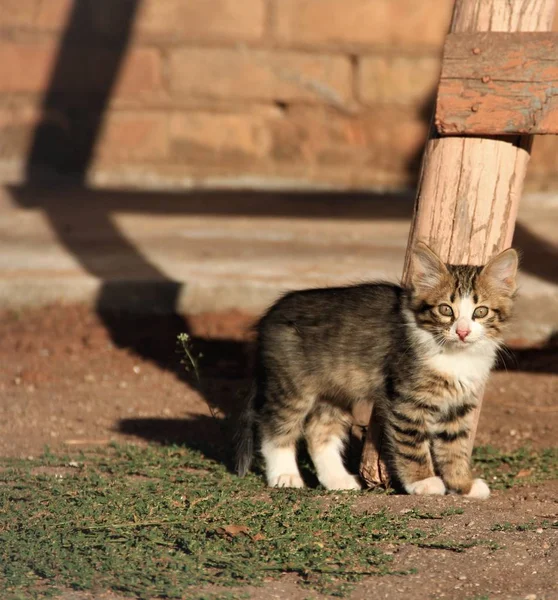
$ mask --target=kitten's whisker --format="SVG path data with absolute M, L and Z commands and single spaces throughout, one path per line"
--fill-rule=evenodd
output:
M 498 356 L 501 360 L 501 364 L 507 373 L 508 371 L 508 366 L 506 363 L 506 359 L 510 359 L 515 369 L 519 369 L 519 364 L 516 356 L 510 349 L 503 345 L 497 347 L 496 351 Z

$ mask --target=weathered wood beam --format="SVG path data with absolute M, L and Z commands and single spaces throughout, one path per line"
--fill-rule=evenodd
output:
M 441 76 L 437 99 L 435 123 L 438 132 L 443 135 L 558 134 L 558 34 L 544 33 L 457 33 L 448 35 L 445 42 Z
M 424 154 L 413 220 L 410 233 L 403 277 L 403 282 L 408 282 L 411 250 L 418 240 L 426 241 L 447 263 L 482 265 L 493 255 L 511 245 L 517 212 L 530 152 L 531 138 L 518 136 L 491 139 L 476 137 L 441 137 L 432 129 Z M 451 33 L 494 31 L 551 31 L 556 0 L 455 0 Z M 382 431 L 380 417 L 376 405 L 373 409 L 365 441 L 360 471 L 365 482 L 371 486 L 388 482 L 385 467 L 381 458 Z M 475 437 L 482 397 L 478 397 L 479 404 L 470 438 L 471 451 Z

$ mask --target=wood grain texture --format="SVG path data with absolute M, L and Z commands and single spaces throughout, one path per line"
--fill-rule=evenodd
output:
M 467 135 L 558 134 L 558 34 L 537 33 L 459 33 L 448 35 L 444 48 L 444 55 L 437 99 L 435 124 L 439 133 L 445 135 L 463 134 Z
M 531 146 L 531 137 L 511 136 L 498 138 L 458 137 L 440 137 L 434 127 L 426 144 L 402 280 L 409 282 L 410 251 L 419 240 L 426 242 L 448 263 L 482 265 L 494 254 L 511 246 L 514 228 Z M 511 32 L 520 31 L 551 31 L 556 0 L 456 0 L 450 29 L 451 33 L 495 31 Z M 360 472 L 367 484 L 373 486 L 379 483 L 388 483 L 380 453 L 382 434 L 377 412 L 373 409 L 367 433 Z M 470 439 L 471 451 L 476 433 L 482 398 L 480 398 Z

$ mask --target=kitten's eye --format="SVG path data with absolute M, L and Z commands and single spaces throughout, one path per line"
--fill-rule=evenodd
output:
M 453 316 L 453 311 L 451 307 L 447 304 L 440 304 L 438 308 L 439 312 L 444 316 L 451 317 Z
M 473 318 L 483 318 L 487 316 L 489 310 L 488 307 L 482 306 L 476 308 L 473 314 Z

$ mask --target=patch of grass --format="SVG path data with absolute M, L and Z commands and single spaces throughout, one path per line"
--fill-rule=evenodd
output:
M 438 514 L 414 509 L 394 515 L 386 509 L 370 512 L 352 509 L 353 499 L 361 496 L 358 492 L 334 493 L 316 489 L 292 490 L 268 490 L 261 477 L 251 476 L 241 479 L 229 473 L 224 466 L 192 450 L 176 447 L 153 447 L 118 446 L 66 458 L 47 451 L 40 459 L 0 460 L 0 587 L 4 598 L 46 597 L 62 588 L 80 590 L 111 590 L 139 598 L 237 598 L 229 593 L 187 596 L 206 585 L 235 586 L 260 583 L 285 573 L 296 574 L 301 585 L 329 595 L 345 595 L 362 576 L 398 572 L 386 547 L 404 544 L 462 552 L 471 545 L 439 539 L 440 532 L 426 532 L 416 527 L 417 519 L 438 519 L 461 513 L 463 509 L 451 507 Z M 480 463 L 488 478 L 504 469 L 506 486 L 515 480 L 507 475 L 527 467 L 537 479 L 556 475 L 550 455 L 503 455 L 486 451 Z M 488 541 L 477 540 L 473 544 L 491 545 Z
M 60 587 L 82 590 L 108 589 L 142 598 L 154 597 L 183 598 L 186 589 L 211 584 L 226 586 L 254 583 L 285 573 L 297 573 L 300 583 L 329 594 L 344 594 L 350 584 L 366 574 L 390 573 L 392 557 L 382 551 L 382 543 L 419 543 L 428 535 L 409 526 L 407 516 L 394 516 L 383 510 L 373 513 L 353 513 L 350 500 L 354 493 L 337 495 L 316 490 L 267 490 L 259 477 L 236 478 L 220 465 L 202 457 L 199 453 L 181 448 L 141 447 L 113 447 L 100 453 L 83 454 L 77 459 L 46 454 L 42 459 L 5 461 L 0 476 L 0 586 L 14 595 L 28 593 L 40 598 Z
M 474 471 L 478 473 L 495 489 L 507 489 L 515 485 L 537 483 L 545 480 L 558 478 L 558 448 L 550 448 L 535 452 L 529 449 L 522 449 L 509 453 L 505 453 L 491 447 L 476 448 L 473 457 Z

